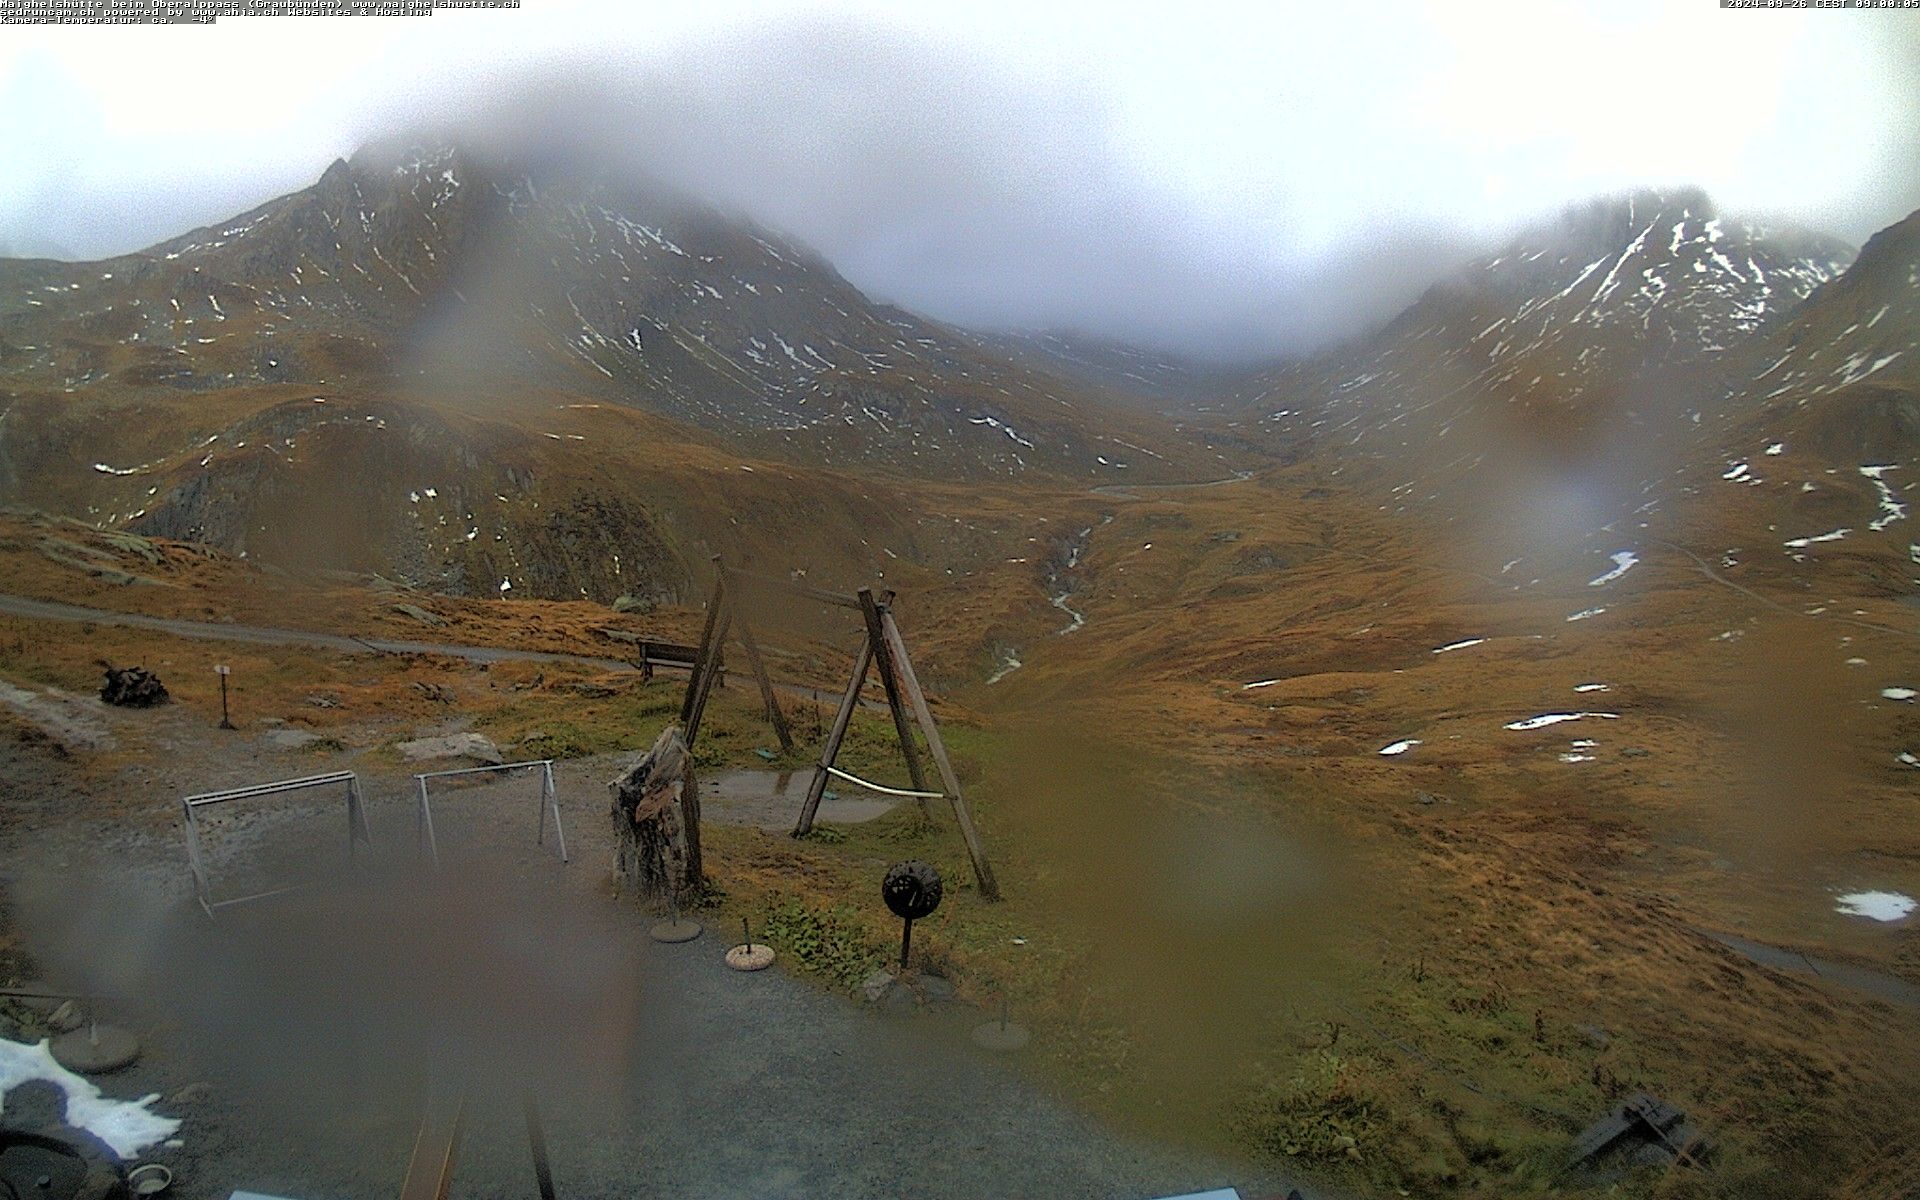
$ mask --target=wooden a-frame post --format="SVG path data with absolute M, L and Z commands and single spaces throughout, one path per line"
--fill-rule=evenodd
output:
M 966 845 L 981 893 L 988 899 L 999 899 L 999 891 L 981 839 L 972 819 L 959 783 L 911 663 L 906 646 L 888 605 L 879 609 L 884 646 L 890 650 L 908 700 L 924 734 Z M 861 595 L 864 603 L 871 603 L 870 592 L 863 588 Z
M 924 806 L 929 795 L 901 700 L 901 692 L 922 731 L 966 845 L 981 894 L 988 899 L 999 899 L 998 887 L 979 834 L 914 670 L 904 641 L 891 614 L 891 593 L 885 602 L 876 602 L 871 589 L 861 589 L 857 598 L 869 632 L 856 656 L 855 667 L 830 732 L 826 739 L 795 830 L 796 837 L 807 833 L 812 827 L 824 790 L 860 695 L 870 665 L 878 660 L 882 665 L 882 679 L 894 717 L 895 727 L 919 799 Z
M 856 651 L 854 668 L 831 727 L 823 744 L 793 835 L 798 838 L 811 831 L 818 808 L 823 796 L 828 776 L 853 715 L 859 704 L 861 692 L 872 660 L 874 643 L 869 639 L 863 639 L 860 648 Z
M 880 674 L 896 733 L 908 770 L 913 790 L 924 793 L 928 790 L 924 770 L 912 738 L 906 710 L 903 704 L 892 652 L 885 639 L 882 615 L 882 604 L 890 604 L 894 595 L 890 590 L 878 605 L 870 589 L 861 589 L 858 595 L 871 646 L 874 663 Z M 923 795 L 916 798 L 923 818 L 931 820 L 932 814 L 928 798 Z
M 788 724 L 778 703 L 774 688 L 755 638 L 744 616 L 738 616 L 735 628 L 758 684 L 765 714 L 775 733 L 783 754 L 792 754 L 794 747 Z
M 724 600 L 724 577 L 717 572 L 714 589 L 709 602 L 700 640 L 690 674 L 688 689 L 683 699 L 680 721 L 682 728 L 687 731 L 686 739 L 690 745 L 695 707 L 704 704 L 702 682 L 708 658 L 714 646 L 713 636 Z
M 748 582 L 761 582 L 815 601 L 860 611 L 865 632 L 832 725 L 826 736 L 793 833 L 798 837 L 810 832 L 841 746 L 858 707 L 870 668 L 878 665 L 898 741 L 913 785 L 910 794 L 930 818 L 929 799 L 945 797 L 953 808 L 981 894 L 988 899 L 1000 899 L 999 890 L 979 834 L 891 610 L 893 592 L 877 600 L 870 588 L 849 596 L 786 580 L 729 569 L 715 556 L 716 583 L 681 715 L 685 743 L 691 750 L 708 696 L 719 672 L 720 651 L 736 619 L 734 596 Z M 742 619 L 738 631 L 782 747 L 791 750 L 790 736 L 755 640 Z M 931 791 L 911 730 L 918 724 L 940 777 L 942 792 Z
M 733 596 L 738 587 L 729 587 L 729 573 L 719 556 L 712 559 L 716 572 L 715 585 L 681 713 L 683 739 L 690 748 L 698 730 L 710 692 L 723 668 L 723 650 L 729 632 L 736 629 L 759 687 L 766 716 L 776 735 L 783 753 L 791 753 L 794 748 L 788 724 L 778 704 L 775 690 L 756 642 L 744 617 L 736 614 Z

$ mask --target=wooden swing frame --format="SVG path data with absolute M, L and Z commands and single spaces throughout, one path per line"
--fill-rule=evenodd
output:
M 759 688 L 765 712 L 785 754 L 793 751 L 791 733 L 755 638 L 733 599 L 752 586 L 766 587 L 820 603 L 853 610 L 862 615 L 865 637 L 856 654 L 851 676 L 817 762 L 793 832 L 795 838 L 811 832 L 830 775 L 854 779 L 834 765 L 871 669 L 877 666 L 913 790 L 888 789 L 912 796 L 931 819 L 930 799 L 948 799 L 960 829 L 981 894 L 988 899 L 1000 899 L 999 890 L 985 850 L 891 609 L 895 593 L 862 588 L 854 596 L 730 568 L 716 555 L 714 588 L 680 715 L 684 741 L 691 751 L 709 695 L 721 673 L 722 656 L 728 635 L 737 634 Z M 944 790 L 931 791 L 912 733 L 913 724 L 920 726 Z

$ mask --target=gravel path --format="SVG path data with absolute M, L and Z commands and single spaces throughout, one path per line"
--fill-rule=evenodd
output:
M 476 881 L 468 891 L 402 887 L 338 921 L 229 910 L 211 927 L 189 906 L 172 796 L 153 796 L 154 819 L 106 827 L 74 817 L 8 823 L 3 863 L 9 893 L 58 891 L 102 867 L 102 886 L 32 903 L 27 935 L 67 947 L 85 946 L 138 995 L 116 1014 L 145 1037 L 150 1052 L 133 1070 L 102 1080 L 110 1096 L 161 1092 L 160 1112 L 183 1118 L 182 1146 L 149 1153 L 175 1169 L 180 1200 L 220 1200 L 236 1188 L 325 1200 L 394 1196 L 404 1173 L 429 1067 L 468 1103 L 453 1196 L 529 1195 L 534 1188 L 520 1098 L 526 1089 L 540 1098 L 556 1183 L 562 1196 L 900 1198 L 1146 1198 L 1236 1185 L 1248 1199 L 1286 1192 L 1283 1181 L 1254 1168 L 1140 1140 L 1105 1126 L 969 1043 L 967 1031 L 984 1016 L 956 1004 L 924 1014 L 881 1014 L 776 969 L 746 976 L 725 968 L 721 954 L 739 938 L 714 929 L 687 945 L 655 945 L 644 935 L 650 919 L 609 897 L 604 784 L 619 764 L 611 758 L 560 763 L 558 785 L 573 861 L 565 865 L 534 841 L 533 783 L 525 777 L 435 794 L 443 879 Z M 378 851 L 411 881 L 412 814 L 406 777 L 362 774 Z M 322 797 L 255 837 L 296 837 L 301 818 L 327 846 L 339 842 L 337 797 Z

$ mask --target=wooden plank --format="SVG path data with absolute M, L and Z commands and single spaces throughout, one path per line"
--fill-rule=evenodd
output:
M 891 713 L 897 736 L 914 790 L 923 792 L 929 790 L 917 749 L 913 742 L 907 714 L 900 693 L 891 650 L 886 641 L 879 610 L 871 588 L 861 588 L 857 594 Z M 924 818 L 932 820 L 932 811 L 928 800 L 923 797 L 916 800 Z M 886 598 L 891 602 L 892 592 Z
M 652 662 L 688 666 L 695 664 L 699 660 L 700 647 L 674 643 L 642 640 L 639 644 L 641 650 Z
M 998 900 L 1000 896 L 981 838 L 973 822 L 961 789 L 911 663 L 909 654 L 889 606 L 879 610 L 882 629 L 909 701 L 927 739 L 929 751 L 940 774 L 962 832 L 982 895 L 988 899 Z
M 826 786 L 828 768 L 832 766 L 858 703 L 873 656 L 873 642 L 863 638 L 850 679 L 828 736 L 825 741 L 793 834 L 798 837 L 810 832 Z

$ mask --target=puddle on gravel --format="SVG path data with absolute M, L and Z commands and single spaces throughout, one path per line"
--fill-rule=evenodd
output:
M 733 769 L 700 776 L 701 818 L 728 824 L 752 825 L 771 830 L 792 829 L 805 799 L 812 772 Z M 863 793 L 848 795 L 859 790 L 844 781 L 834 780 L 815 817 L 818 821 L 833 824 L 853 824 L 872 820 L 890 811 L 900 800 Z

